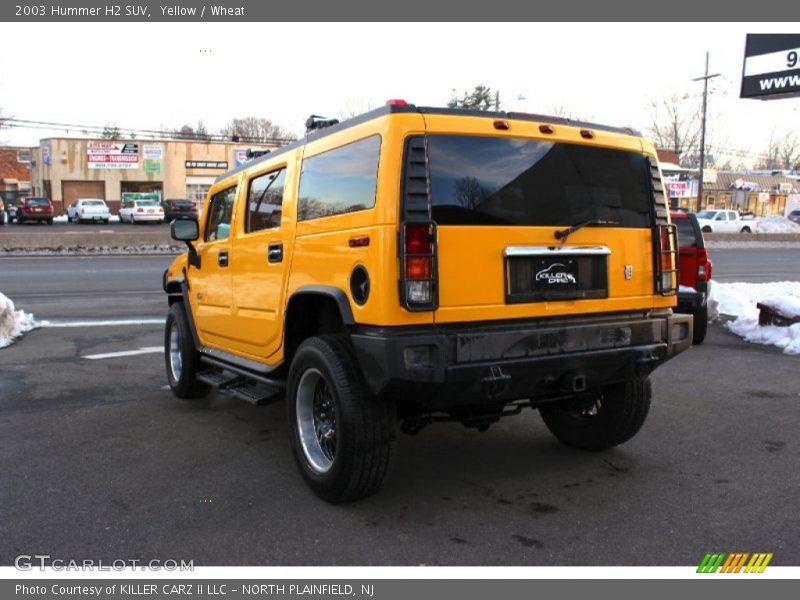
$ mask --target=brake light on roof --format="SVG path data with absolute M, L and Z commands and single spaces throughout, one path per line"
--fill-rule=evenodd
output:
M 386 101 L 386 105 L 389 106 L 399 106 L 404 107 L 409 105 L 407 101 L 402 99 L 390 99 Z

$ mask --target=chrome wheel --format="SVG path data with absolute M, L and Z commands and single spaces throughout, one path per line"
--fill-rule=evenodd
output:
M 177 322 L 173 321 L 171 324 L 169 336 L 169 359 L 170 373 L 174 381 L 179 381 L 182 373 L 182 361 L 181 352 L 180 335 Z
M 302 375 L 298 384 L 296 399 L 297 430 L 304 455 L 310 466 L 317 473 L 326 473 L 331 469 L 336 451 L 336 421 L 334 392 L 320 371 L 314 368 L 309 368 Z

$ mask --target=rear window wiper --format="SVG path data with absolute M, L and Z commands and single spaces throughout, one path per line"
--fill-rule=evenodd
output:
M 554 233 L 554 237 L 558 240 L 565 241 L 568 236 L 574 232 L 584 227 L 594 225 L 619 225 L 618 221 L 596 219 L 592 219 L 569 227 L 562 230 L 558 230 Z

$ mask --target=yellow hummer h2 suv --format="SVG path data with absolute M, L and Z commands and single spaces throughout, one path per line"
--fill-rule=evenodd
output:
M 434 421 L 453 420 L 481 430 L 526 406 L 538 409 L 548 428 L 564 444 L 593 451 L 628 441 L 641 428 L 651 403 L 650 371 L 691 344 L 692 316 L 676 314 L 676 244 L 653 146 L 630 130 L 528 114 L 424 108 L 392 100 L 385 106 L 339 124 L 310 120 L 307 136 L 217 178 L 199 221 L 179 220 L 172 223 L 172 236 L 190 246 L 163 274 L 169 305 L 165 334 L 167 376 L 176 397 L 199 398 L 216 386 L 259 404 L 285 398 L 294 455 L 304 479 L 317 494 L 333 503 L 363 497 L 378 489 L 389 467 L 398 426 L 409 434 Z

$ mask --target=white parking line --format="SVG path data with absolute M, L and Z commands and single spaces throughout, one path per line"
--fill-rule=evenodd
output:
M 164 349 L 162 345 L 157 347 L 141 347 L 135 350 L 123 351 L 88 355 L 81 356 L 83 358 L 91 360 L 96 360 L 121 357 L 130 356 L 153 353 L 163 353 Z
M 43 321 L 38 322 L 39 327 L 54 328 L 67 328 L 84 327 L 107 326 L 122 326 L 152 324 L 163 324 L 166 320 L 162 318 L 153 318 L 151 319 L 132 319 L 110 320 L 95 320 L 73 321 L 61 321 L 57 322 Z

